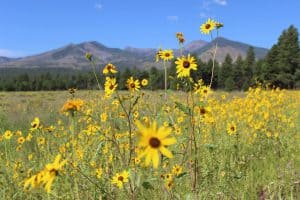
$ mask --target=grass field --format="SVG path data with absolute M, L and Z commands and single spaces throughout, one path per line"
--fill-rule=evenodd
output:
M 299 117 L 300 103 L 300 91 L 268 90 L 257 88 L 244 93 L 238 92 L 234 93 L 214 92 L 207 94 L 197 94 L 186 92 L 168 92 L 166 99 L 163 92 L 139 91 L 133 93 L 121 92 L 115 94 L 106 99 L 100 91 L 78 91 L 72 96 L 68 91 L 52 92 L 0 92 L 0 199 L 7 199 L 300 199 L 300 121 Z

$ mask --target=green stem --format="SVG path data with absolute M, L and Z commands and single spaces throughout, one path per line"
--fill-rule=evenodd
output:
M 96 72 L 96 63 L 93 61 L 91 61 L 92 67 L 93 67 L 93 71 L 95 78 L 96 79 L 99 90 L 102 90 L 102 88 L 99 82 Z
M 214 74 L 215 62 L 218 45 L 218 43 L 216 40 L 216 44 L 214 49 L 213 58 L 213 63 L 211 77 L 210 84 L 210 88 L 211 88 L 213 80 Z
M 164 62 L 165 77 L 165 99 L 167 99 L 167 69 L 165 61 Z

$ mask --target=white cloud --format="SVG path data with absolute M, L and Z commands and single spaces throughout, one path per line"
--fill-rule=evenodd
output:
M 216 4 L 220 6 L 226 6 L 227 4 L 227 0 L 204 0 L 202 3 L 202 9 L 206 10 L 210 10 L 212 4 Z
M 167 20 L 172 21 L 178 21 L 179 19 L 179 17 L 174 15 L 169 15 L 171 16 L 167 16 Z
M 100 3 L 96 3 L 95 6 L 95 8 L 99 10 L 103 9 L 103 5 Z
M 224 6 L 227 5 L 227 1 L 225 0 L 214 0 L 214 4 L 215 2 L 216 4 Z
M 200 19 L 201 18 L 207 18 L 208 16 L 206 13 L 202 12 L 199 14 Z

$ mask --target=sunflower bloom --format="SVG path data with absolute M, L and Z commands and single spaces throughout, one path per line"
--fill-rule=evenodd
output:
M 32 131 L 38 129 L 40 126 L 40 121 L 38 117 L 34 118 L 34 119 L 31 123 L 31 129 L 30 130 Z
M 236 133 L 237 129 L 235 122 L 230 122 L 232 123 L 228 123 L 227 126 L 227 131 L 229 135 L 232 135 Z
M 112 184 L 116 184 L 120 189 L 123 188 L 123 184 L 129 181 L 128 179 L 129 175 L 129 172 L 125 170 L 121 173 L 116 173 L 116 174 L 111 181 Z
M 213 20 L 209 18 L 206 22 L 201 25 L 200 29 L 203 34 L 208 34 L 213 30 L 216 28 L 216 22 Z
M 111 96 L 116 89 L 118 85 L 116 81 L 116 78 L 114 78 L 106 77 L 106 80 L 104 85 L 105 91 L 106 96 L 109 97 Z
M 133 77 L 130 77 L 127 81 L 127 87 L 130 91 L 131 92 L 138 91 L 140 88 L 140 81 L 138 79 L 136 80 L 133 79 Z
M 110 73 L 114 74 L 117 73 L 117 69 L 116 66 L 110 63 L 108 63 L 103 69 L 103 74 L 105 74 L 105 75 Z
M 142 86 L 147 86 L 148 84 L 148 80 L 147 79 L 143 79 L 141 82 Z
M 54 162 L 46 165 L 44 169 L 35 175 L 34 175 L 25 181 L 24 185 L 24 189 L 28 189 L 29 185 L 31 189 L 32 188 L 36 188 L 42 186 L 43 186 L 45 190 L 49 193 L 51 192 L 51 187 L 55 178 L 58 174 L 58 172 L 62 170 L 62 167 L 66 164 L 67 160 L 60 161 L 61 159 L 61 154 L 57 155 Z
M 175 174 L 177 176 L 181 174 L 182 172 L 182 167 L 179 165 L 177 164 L 173 166 L 172 170 L 173 174 Z
M 169 61 L 173 59 L 174 58 L 173 51 L 174 50 L 168 49 L 170 50 L 165 50 L 161 51 L 160 56 L 161 59 L 165 61 Z
M 9 130 L 8 130 L 4 132 L 4 138 L 8 140 L 13 136 L 13 133 Z
M 74 113 L 75 111 L 79 111 L 83 104 L 84 104 L 83 100 L 79 99 L 72 99 L 70 100 L 71 99 L 67 100 L 61 109 L 62 112 L 70 112 Z
M 146 166 L 149 166 L 152 161 L 153 165 L 154 166 L 152 167 L 157 168 L 159 164 L 159 155 L 160 153 L 164 155 L 169 158 L 173 158 L 172 154 L 166 147 L 170 145 L 174 144 L 178 141 L 173 137 L 168 137 L 171 133 L 172 129 L 169 127 L 165 127 L 163 126 L 159 128 L 157 128 L 157 123 L 155 122 L 151 125 L 150 126 L 146 126 L 142 125 L 138 120 L 137 123 L 136 123 L 140 133 L 140 140 L 138 145 L 142 150 L 139 156 L 139 158 L 141 158 L 145 156 L 145 162 Z
M 183 77 L 190 77 L 190 71 L 193 70 L 197 70 L 197 64 L 195 58 L 189 54 L 186 58 L 186 56 L 182 56 L 181 58 L 177 58 L 177 60 L 175 61 L 177 72 L 177 76 L 178 78 Z
M 160 47 L 159 49 L 156 53 L 156 62 L 159 62 L 161 57 L 162 50 Z

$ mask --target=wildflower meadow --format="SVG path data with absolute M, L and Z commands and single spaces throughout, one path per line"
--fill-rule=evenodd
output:
M 244 92 L 228 92 L 212 89 L 215 61 L 218 48 L 217 42 L 211 53 L 213 62 L 210 83 L 205 85 L 202 79 L 194 80 L 191 74 L 199 68 L 194 55 L 186 54 L 182 49 L 185 39 L 183 33 L 179 32 L 175 34 L 180 50 L 179 55 L 175 55 L 172 49 L 158 49 L 155 60 L 162 64 L 164 72 L 164 90 L 151 91 L 144 88 L 152 81 L 131 76 L 126 81 L 127 92 L 118 89 L 118 79 L 119 67 L 110 62 L 103 66 L 102 71 L 97 70 L 97 59 L 89 51 L 83 56 L 93 69 L 92 77 L 97 81 L 97 90 L 78 90 L 72 87 L 67 91 L 29 92 L 0 92 L 0 199 L 173 199 L 300 199 L 300 121 L 299 117 L 300 103 L 300 92 L 295 90 L 286 90 L 257 82 Z M 218 35 L 224 24 L 209 18 L 200 28 L 201 33 L 214 37 Z M 176 65 L 176 71 L 177 91 L 168 90 L 167 85 L 171 79 L 168 75 L 169 66 L 173 59 Z M 105 83 L 101 84 L 98 80 L 99 73 L 105 75 Z

